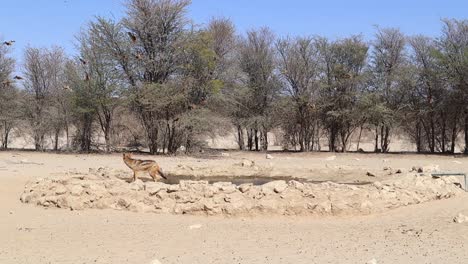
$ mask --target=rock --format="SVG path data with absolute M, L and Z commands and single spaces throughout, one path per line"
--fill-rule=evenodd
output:
M 78 196 L 82 195 L 82 194 L 84 190 L 82 186 L 80 185 L 73 185 L 70 190 L 70 194 L 74 196 Z
M 155 260 L 152 260 L 150 264 L 163 264 L 157 259 L 153 259 Z
M 179 184 L 181 190 L 196 191 L 200 192 L 205 190 L 208 185 L 208 181 L 199 181 L 185 180 L 181 180 Z
M 419 173 L 423 173 L 424 171 L 422 167 L 419 167 L 419 169 L 418 167 L 416 171 Z
M 331 156 L 329 157 L 328 157 L 324 160 L 328 161 L 332 161 L 336 159 L 336 156 Z
M 373 183 L 373 187 L 374 185 L 378 190 L 382 190 L 383 188 L 383 184 L 380 182 L 377 181 Z
M 253 167 L 255 164 L 255 162 L 247 159 L 243 159 L 242 163 L 240 164 L 244 167 Z
M 272 194 L 273 192 L 276 193 L 282 193 L 288 187 L 287 183 L 283 180 L 280 180 L 276 181 L 272 181 L 265 184 L 261 186 L 263 194 Z
M 400 169 L 398 169 L 394 172 L 397 174 L 401 174 L 402 172 L 402 170 Z
M 130 186 L 131 190 L 140 191 L 145 189 L 145 184 L 139 179 L 137 179 L 137 180 L 131 183 Z
M 166 185 L 168 186 L 167 188 L 167 192 L 169 193 L 176 192 L 180 190 L 180 185 L 174 185 L 170 184 L 172 185 Z
M 266 154 L 266 159 L 273 159 L 273 156 L 269 154 Z
M 360 148 L 356 151 L 359 153 L 364 153 L 365 151 L 361 148 Z
M 372 177 L 376 177 L 376 175 L 368 171 L 366 174 L 366 176 Z
M 298 190 L 303 191 L 305 187 L 304 188 L 304 184 L 298 181 L 292 180 L 290 181 L 289 182 L 289 186 L 290 186 Z
M 223 152 L 222 151 L 221 156 L 225 157 L 229 157 L 231 155 L 228 153 Z
M 425 166 L 421 168 L 422 170 L 421 172 L 431 173 L 432 172 L 436 172 L 440 171 L 439 165 L 427 165 L 429 166 Z M 419 170 L 418 171 L 419 173 Z
M 190 225 L 189 228 L 189 230 L 198 229 L 199 229 L 203 226 L 200 224 L 193 224 L 195 225 Z
M 254 184 L 240 184 L 242 185 L 238 186 L 239 191 L 243 193 L 248 192 L 246 191 L 250 190 L 253 185 Z
M 384 171 L 391 170 L 391 167 L 387 167 L 387 166 L 383 168 Z
M 168 188 L 166 184 L 159 182 L 150 182 L 146 184 L 146 190 L 150 195 L 154 195 L 163 190 L 167 190 L 167 188 Z
M 376 258 L 372 259 L 366 262 L 366 264 L 377 264 L 378 263 L 376 259 L 374 259 Z
M 451 162 L 458 164 L 462 164 L 462 162 L 454 160 L 454 161 Z
M 455 218 L 454 216 L 453 222 L 457 223 L 461 223 L 468 222 L 468 216 L 465 215 L 461 213 L 459 213 Z
M 66 191 L 68 191 L 66 187 L 62 185 L 57 185 L 59 186 L 56 186 L 55 190 L 55 194 L 58 195 L 62 195 L 64 194 L 68 192 Z

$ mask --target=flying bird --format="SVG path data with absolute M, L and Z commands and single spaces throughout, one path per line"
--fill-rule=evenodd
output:
M 87 63 L 84 59 L 80 58 L 79 57 L 80 62 L 84 65 L 88 64 Z
M 127 33 L 131 39 L 133 43 L 134 41 L 134 44 L 137 40 L 136 36 L 131 32 L 127 32 Z
M 15 41 L 13 40 L 9 40 L 11 41 L 6 41 L 1 44 L 8 46 L 12 46 L 14 42 L 15 44 Z
M 20 76 L 14 76 L 13 79 L 18 80 L 23 80 L 24 78 Z

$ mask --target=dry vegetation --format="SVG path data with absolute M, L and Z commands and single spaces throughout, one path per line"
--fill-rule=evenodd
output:
M 0 120 L 2 148 L 6 149 L 13 135 L 32 141 L 36 150 L 53 149 L 89 151 L 100 149 L 110 151 L 123 147 L 145 147 L 152 153 L 175 153 L 181 148 L 188 152 L 205 147 L 205 139 L 210 136 L 223 135 L 235 129 L 239 150 L 266 150 L 269 145 L 269 132 L 280 131 L 282 147 L 289 150 L 310 151 L 325 149 L 332 151 L 346 151 L 350 149 L 352 134 L 356 137 L 358 151 L 361 132 L 373 132 L 374 152 L 389 152 L 392 135 L 399 134 L 409 137 L 417 152 L 455 152 L 460 132 L 464 131 L 465 146 L 468 141 L 468 118 L 466 102 L 468 91 L 468 24 L 466 20 L 444 19 L 440 37 L 406 36 L 396 28 L 377 28 L 374 38 L 368 42 L 358 35 L 333 40 L 318 36 L 302 36 L 292 37 L 276 36 L 268 27 L 238 33 L 230 19 L 214 18 L 206 25 L 198 26 L 186 15 L 190 0 L 128 0 L 126 4 L 126 15 L 118 21 L 102 17 L 91 20 L 77 36 L 78 55 L 67 57 L 60 47 L 43 48 L 29 47 L 25 50 L 22 76 L 13 76 L 15 60 L 8 55 L 14 42 L 5 41 L 0 48 Z

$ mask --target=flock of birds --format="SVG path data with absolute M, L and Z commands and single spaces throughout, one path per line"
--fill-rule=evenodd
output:
M 2 81 L 3 86 L 8 86 L 12 84 L 13 80 L 16 80 L 23 80 L 24 78 L 20 76 L 16 75 L 17 76 L 14 76 L 12 80 L 7 80 L 3 82 Z M 137 42 L 137 37 L 134 33 L 130 32 L 127 32 L 128 35 L 133 44 Z M 15 40 L 8 40 L 10 41 L 5 41 L 1 44 L 7 46 L 12 46 L 15 42 Z M 139 53 L 134 54 L 135 58 L 139 60 L 143 58 L 143 54 Z M 89 73 L 85 70 L 85 76 L 84 80 L 86 81 L 90 81 L 90 77 Z M 83 65 L 87 65 L 88 63 L 87 61 L 82 58 L 79 58 L 79 60 Z M 64 89 L 67 90 L 71 91 L 71 89 L 69 86 L 65 86 Z
M 7 46 L 12 46 L 15 42 L 15 40 L 11 40 L 9 41 L 5 41 L 1 44 Z M 2 84 L 4 86 L 8 86 L 13 82 L 10 80 L 5 80 L 7 81 L 3 81 Z M 17 75 L 12 78 L 15 80 L 23 80 L 23 77 Z

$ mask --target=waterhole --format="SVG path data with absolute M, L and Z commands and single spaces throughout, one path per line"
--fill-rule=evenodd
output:
M 303 183 L 315 183 L 317 184 L 331 181 L 320 181 L 302 178 L 287 176 L 277 176 L 273 177 L 269 176 L 204 176 L 182 175 L 168 175 L 167 178 L 169 179 L 161 181 L 167 184 L 178 184 L 182 181 L 190 180 L 193 181 L 207 181 L 211 184 L 218 182 L 231 182 L 236 185 L 246 184 L 261 185 L 265 184 L 272 181 L 280 180 L 289 181 L 294 180 Z M 365 185 L 373 183 L 371 182 L 336 182 L 335 183 L 351 185 Z

